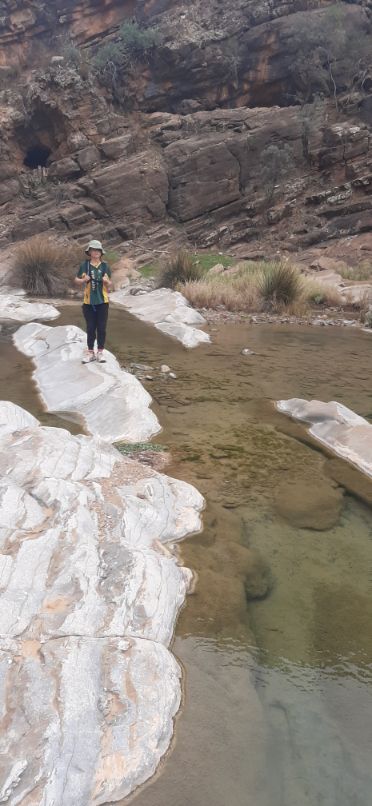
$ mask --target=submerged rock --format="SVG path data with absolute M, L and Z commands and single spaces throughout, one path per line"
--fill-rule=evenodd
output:
M 295 527 L 317 530 L 327 530 L 336 525 L 340 517 L 343 500 L 343 490 L 332 482 L 322 479 L 321 484 L 304 478 L 285 481 L 277 489 L 275 497 L 275 507 L 277 512 Z
M 135 376 L 122 370 L 114 355 L 105 349 L 106 364 L 94 362 L 86 365 L 81 364 L 87 338 L 81 329 L 73 325 L 54 327 L 31 323 L 20 328 L 13 337 L 16 347 L 26 355 L 32 357 L 36 365 L 36 369 L 33 375 L 48 412 L 61 412 L 84 423 L 86 430 L 110 442 L 125 440 L 131 442 L 145 441 L 160 431 L 160 425 L 155 415 L 150 409 L 151 397 Z
M 248 601 L 265 598 L 271 590 L 273 585 L 273 579 L 270 567 L 259 551 L 255 549 L 246 549 L 249 553 L 249 562 L 246 564 L 244 578 L 244 586 L 246 598 Z
M 0 403 L 0 576 L 1 580 L 0 601 L 0 706 L 4 721 L 2 740 L 6 749 L 0 764 L 0 801 L 11 804 L 28 800 L 48 806 L 88 806 L 120 800 L 153 774 L 171 739 L 174 717 L 180 703 L 180 670 L 168 647 L 175 621 L 190 582 L 191 571 L 178 565 L 175 557 L 161 546 L 198 530 L 203 499 L 192 486 L 160 474 L 126 457 L 98 437 L 74 436 L 62 429 L 41 427 L 36 419 L 12 403 Z

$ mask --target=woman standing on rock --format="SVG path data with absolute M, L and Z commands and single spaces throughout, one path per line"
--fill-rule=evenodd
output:
M 100 241 L 91 239 L 85 251 L 87 258 L 81 265 L 74 282 L 79 285 L 85 285 L 82 310 L 86 322 L 88 354 L 81 363 L 89 363 L 96 360 L 101 363 L 105 362 L 103 351 L 105 343 L 109 304 L 108 290 L 111 286 L 111 271 L 107 263 L 101 260 L 105 252 Z M 97 338 L 97 356 L 94 351 L 94 345 Z

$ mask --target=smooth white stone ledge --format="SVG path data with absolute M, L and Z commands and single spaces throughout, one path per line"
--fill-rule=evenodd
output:
M 309 433 L 316 439 L 337 455 L 350 462 L 367 475 L 372 477 L 372 426 L 369 422 L 338 402 L 333 401 L 326 403 L 317 400 L 309 401 L 294 398 L 293 399 L 277 401 L 277 409 L 296 420 L 310 424 Z
M 64 429 L 41 427 L 36 419 L 12 403 L 1 402 L 0 411 L 0 712 L 5 721 L 0 743 L 0 801 L 11 806 L 25 802 L 32 806 L 94 806 L 120 800 L 151 776 L 168 747 L 173 731 L 173 718 L 180 704 L 180 668 L 167 648 L 191 579 L 191 572 L 178 564 L 170 549 L 174 541 L 200 529 L 203 498 L 193 486 L 167 477 L 124 456 L 98 437 L 73 436 Z
M 36 368 L 33 374 L 47 411 L 56 413 L 60 412 L 83 423 L 87 431 L 109 442 L 121 441 L 138 442 L 146 441 L 161 430 L 157 417 L 150 409 L 151 397 L 135 376 L 122 370 L 113 354 L 105 349 L 106 364 L 94 363 L 84 365 L 81 363 L 86 347 L 86 336 L 81 329 L 73 325 L 52 327 L 36 323 L 30 323 L 19 328 L 13 337 L 17 349 L 34 360 Z
M 52 320 L 56 318 L 60 315 L 59 311 L 52 305 L 44 303 L 32 303 L 26 300 L 22 296 L 15 294 L 0 294 L 0 322 L 30 322 L 36 319 L 43 320 Z
M 141 320 L 155 325 L 158 330 L 178 340 L 187 348 L 193 348 L 202 343 L 209 343 L 211 336 L 193 325 L 205 325 L 206 321 L 201 314 L 192 308 L 180 292 L 176 292 L 169 289 L 158 289 L 144 294 L 132 295 L 123 290 L 112 293 L 110 298 L 112 302 L 123 307 Z

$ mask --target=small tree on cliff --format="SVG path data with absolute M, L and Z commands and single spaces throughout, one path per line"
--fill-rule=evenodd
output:
M 99 47 L 93 59 L 93 64 L 97 77 L 107 88 L 113 91 L 115 97 L 120 103 L 123 99 L 123 90 L 124 80 L 135 62 L 148 59 L 156 45 L 160 43 L 161 37 L 157 29 L 153 28 L 142 29 L 136 22 L 127 21 L 120 28 L 115 41 L 111 41 Z
M 372 66 L 372 41 L 370 25 L 366 17 L 363 23 L 356 24 L 356 18 L 341 4 L 335 4 L 314 14 L 304 27 L 302 17 L 294 18 L 291 41 L 293 53 L 289 72 L 291 89 L 287 96 L 303 105 L 308 103 L 316 96 L 333 97 L 336 109 L 338 111 L 338 94 L 353 86 L 363 88 L 366 79 L 370 74 Z

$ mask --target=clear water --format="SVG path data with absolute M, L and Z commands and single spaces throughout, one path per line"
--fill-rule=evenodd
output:
M 184 704 L 177 721 L 173 747 L 152 781 L 131 797 L 135 806 L 368 806 L 372 800 L 372 511 L 372 483 L 341 461 L 323 454 L 307 437 L 305 429 L 277 414 L 272 401 L 293 396 L 341 401 L 365 417 L 372 417 L 371 357 L 372 343 L 370 335 L 350 330 L 236 325 L 220 325 L 213 334 L 213 344 L 190 352 L 122 311 L 110 310 L 109 345 L 124 367 L 132 362 L 150 364 L 152 380 L 145 380 L 164 430 L 157 440 L 169 446 L 173 459 L 166 472 L 194 483 L 207 499 L 203 533 L 185 540 L 181 547 L 182 560 L 199 575 L 194 594 L 189 597 L 178 621 L 173 650 L 184 666 Z M 306 499 L 311 488 L 311 507 L 316 527 L 323 527 L 323 496 L 336 488 L 343 494 L 342 507 L 335 510 L 331 527 L 317 529 L 299 528 L 278 513 L 278 495 L 287 482 L 296 484 L 297 497 Z M 1 375 L 6 395 L 40 416 L 40 404 L 29 380 L 29 362 L 16 353 L 5 337 Z M 269 567 L 274 586 L 267 598 L 247 602 L 244 589 L 247 560 L 254 565 L 258 555 Z M 68 307 L 56 323 L 80 322 L 79 308 Z M 177 373 L 177 380 L 165 379 L 158 369 L 165 362 Z M 242 347 L 254 349 L 255 356 L 242 356 Z M 43 421 L 63 422 L 44 414 Z

